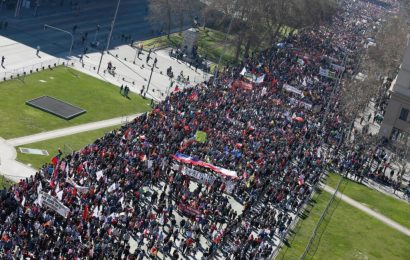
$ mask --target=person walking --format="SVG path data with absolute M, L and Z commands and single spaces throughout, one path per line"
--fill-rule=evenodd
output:
M 36 49 L 36 56 L 40 57 L 39 56 L 40 48 L 39 44 Z
M 5 58 L 3 55 L 1 61 L 1 66 L 4 67 L 4 64 Z

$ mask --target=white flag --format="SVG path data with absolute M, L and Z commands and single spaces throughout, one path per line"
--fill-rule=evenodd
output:
M 57 193 L 57 197 L 61 202 L 63 194 L 63 190 L 62 190 Z
M 39 194 L 42 189 L 42 185 L 41 180 L 39 184 L 37 187 L 37 193 Z

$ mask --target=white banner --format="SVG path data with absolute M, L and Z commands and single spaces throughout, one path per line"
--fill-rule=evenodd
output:
M 310 109 L 308 110 L 312 109 L 312 105 L 308 103 L 292 98 L 289 98 L 289 99 L 292 105 L 293 104 L 299 104 L 297 105 L 302 106 L 306 109 Z
M 101 170 L 97 172 L 96 173 L 97 181 L 99 181 L 102 176 L 103 178 L 103 171 Z
M 303 96 L 303 92 L 300 90 L 290 85 L 286 84 L 285 85 L 284 83 L 283 88 L 286 90 L 293 93 L 297 94 L 301 96 Z
M 216 176 L 209 174 L 197 171 L 193 169 L 187 167 L 183 167 L 182 173 L 191 177 L 195 179 L 199 182 L 203 184 L 204 184 L 208 183 L 212 185 L 216 179 Z M 226 179 L 224 178 L 220 178 L 220 180 L 226 185 L 225 192 L 231 194 L 234 188 L 234 182 Z
M 216 178 L 214 176 L 204 173 L 203 173 L 187 167 L 184 167 L 182 171 L 182 173 L 196 179 L 201 183 L 204 184 L 208 183 L 212 185 Z
M 76 184 L 72 179 L 68 178 L 67 177 L 66 182 L 77 188 L 77 191 L 80 193 L 85 193 L 87 192 L 89 188 L 87 187 L 81 186 Z
M 40 200 L 40 205 L 44 205 L 55 211 L 59 214 L 65 218 L 67 218 L 70 211 L 68 207 L 67 207 L 61 202 L 56 198 L 42 191 L 40 191 L 40 195 L 39 202 Z

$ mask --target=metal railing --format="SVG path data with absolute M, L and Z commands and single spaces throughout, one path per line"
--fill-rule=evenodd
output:
M 328 212 L 330 207 L 333 203 L 339 190 L 341 184 L 345 179 L 342 175 L 341 177 L 335 190 L 335 191 L 327 204 L 326 207 L 322 213 L 320 218 L 318 222 L 315 227 L 314 231 L 313 231 L 311 236 L 303 253 L 300 257 L 299 259 L 305 259 L 306 256 L 309 252 L 313 243 L 317 236 L 319 228 L 321 227 L 322 223 L 328 214 Z
M 0 72 L 0 82 L 8 80 L 16 79 L 20 79 L 23 77 L 32 73 L 38 72 L 47 69 L 53 68 L 62 65 L 66 65 L 68 60 L 60 58 L 50 60 L 41 62 L 19 68 L 7 70 L 2 72 Z

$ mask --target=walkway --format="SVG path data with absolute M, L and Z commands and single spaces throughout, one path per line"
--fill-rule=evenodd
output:
M 140 115 L 140 114 L 129 115 L 129 116 L 113 118 L 111 119 L 94 122 L 84 124 L 55 130 L 40 133 L 28 136 L 21 137 L 7 140 L 7 143 L 15 147 L 18 146 L 38 142 L 45 140 L 62 137 L 75 134 L 99 129 L 116 125 L 127 122 Z
M 379 213 L 371 209 L 343 194 L 339 192 L 337 192 L 336 196 L 341 199 L 341 200 L 358 209 L 377 219 L 382 222 L 391 227 L 404 234 L 408 236 L 410 236 L 410 229 L 407 228 Z M 335 189 L 332 188 L 326 185 L 323 185 L 323 189 L 328 192 L 332 194 L 335 193 Z
M 26 178 L 36 173 L 36 169 L 35 169 L 17 161 L 16 162 L 17 153 L 15 147 L 18 146 L 37 142 L 50 139 L 57 138 L 80 133 L 99 129 L 124 123 L 140 115 L 141 114 L 136 114 L 123 117 L 119 117 L 111 119 L 89 123 L 71 127 L 60 129 L 50 131 L 23 137 L 6 140 L 0 137 L 0 174 L 16 182 L 23 178 Z

